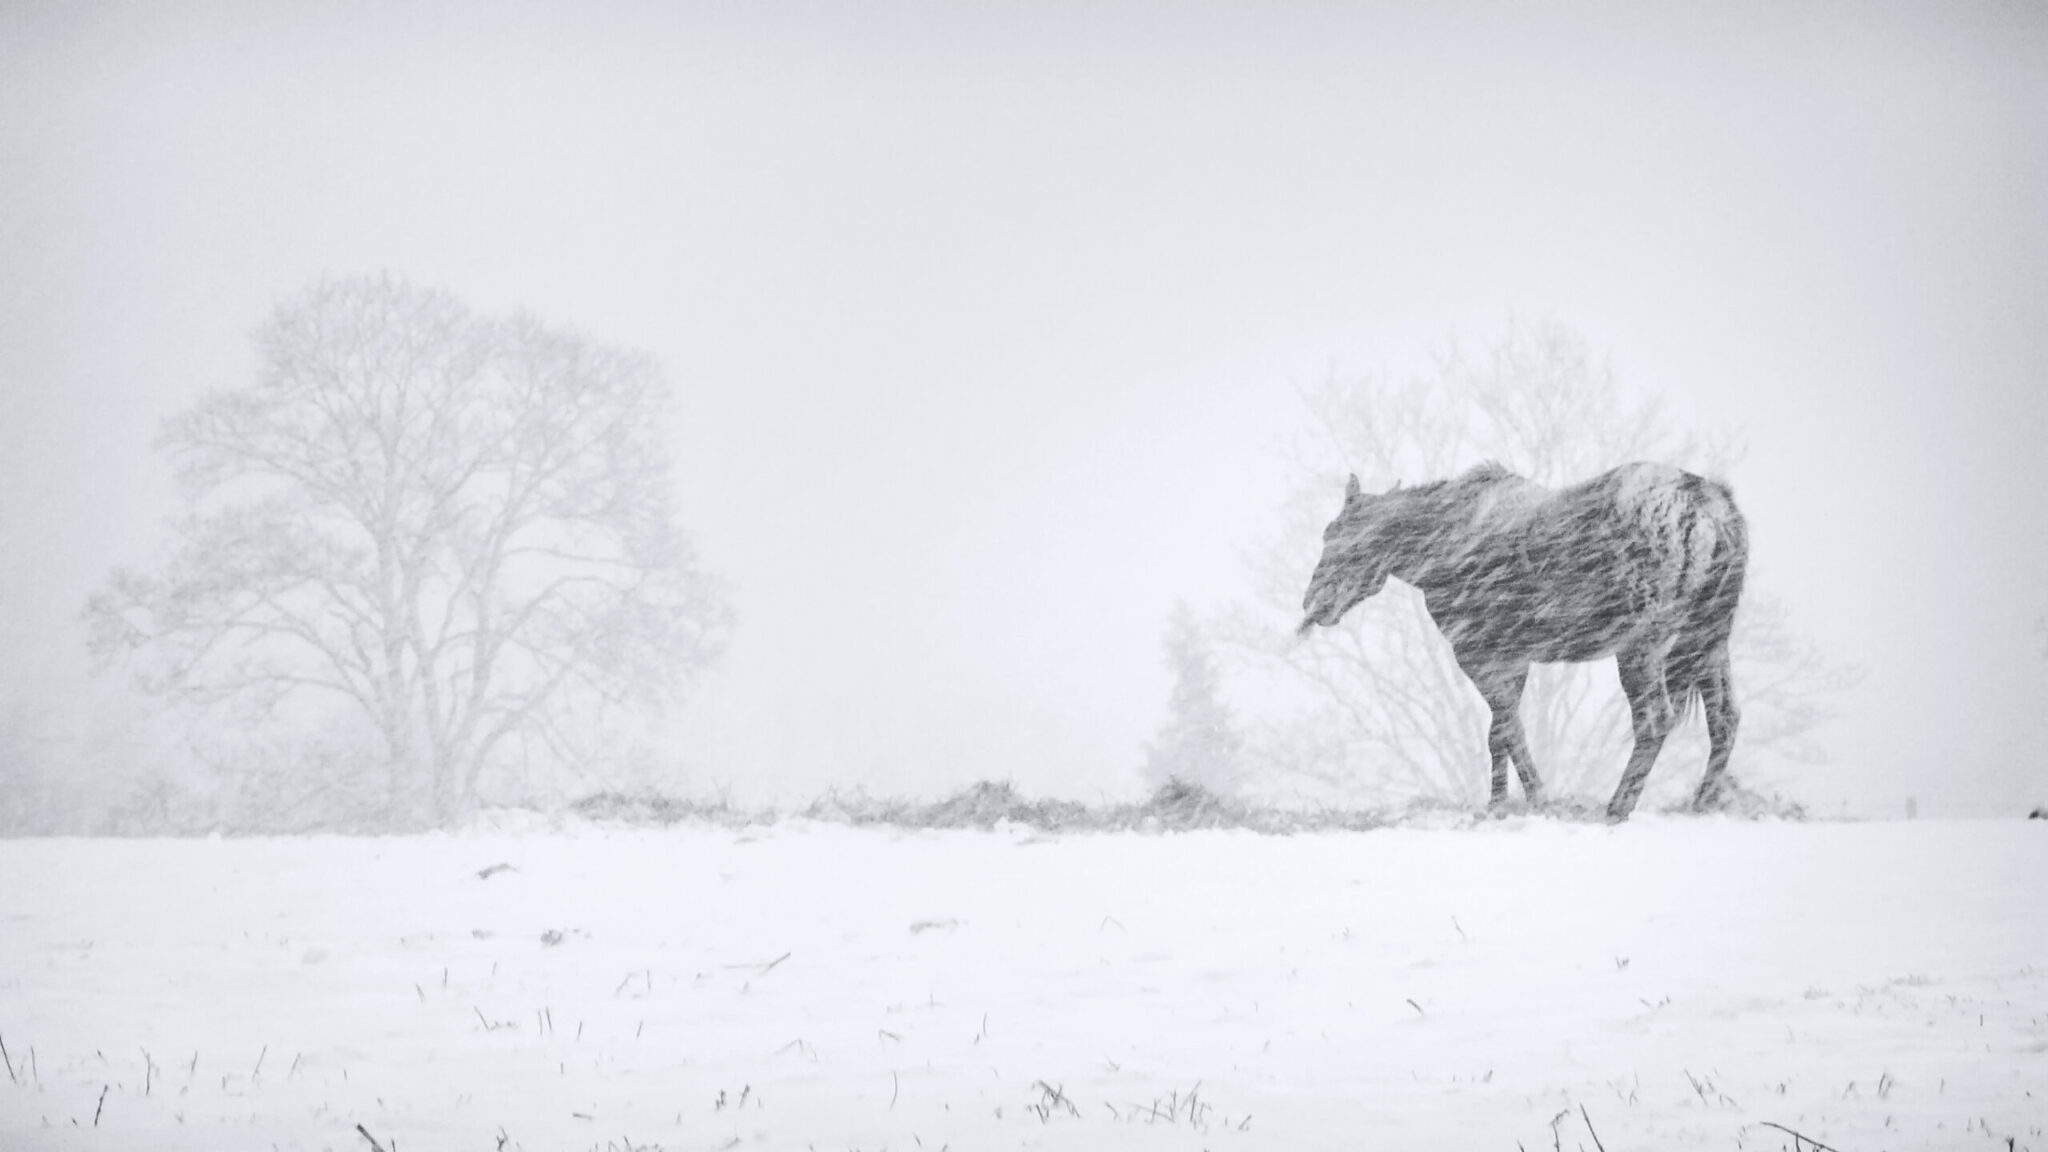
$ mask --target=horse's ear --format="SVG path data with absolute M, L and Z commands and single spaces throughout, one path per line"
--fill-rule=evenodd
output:
M 1362 488 L 1355 473 L 1349 476 L 1345 495 L 1347 503 L 1356 501 L 1362 496 Z

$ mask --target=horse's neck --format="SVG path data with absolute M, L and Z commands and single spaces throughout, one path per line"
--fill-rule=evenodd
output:
M 1435 582 L 1431 577 L 1443 570 L 1443 551 L 1447 541 L 1460 534 L 1464 522 L 1472 513 L 1468 502 L 1455 496 L 1417 493 L 1403 498 L 1402 503 L 1393 510 L 1390 537 L 1394 544 L 1389 555 L 1389 574 L 1413 586 L 1426 589 Z

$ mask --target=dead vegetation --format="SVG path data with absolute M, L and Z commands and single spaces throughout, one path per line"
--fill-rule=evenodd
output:
M 1213 793 L 1197 785 L 1171 779 L 1142 802 L 1092 805 L 1072 800 L 1025 797 L 1010 782 L 983 781 L 935 801 L 877 796 L 858 791 L 833 791 L 792 812 L 738 809 L 723 801 L 703 803 L 666 797 L 602 793 L 573 804 L 572 812 L 589 819 L 662 826 L 686 823 L 736 828 L 769 825 L 787 816 L 851 826 L 930 830 L 990 830 L 1005 824 L 1048 833 L 1119 832 L 1176 832 L 1234 828 L 1272 835 L 1316 832 L 1371 830 L 1395 822 L 1384 813 L 1360 809 L 1289 809 L 1259 805 Z
M 1364 831 L 1400 825 L 1475 826 L 1493 819 L 1486 813 L 1433 801 L 1421 801 L 1393 809 L 1278 807 L 1219 794 L 1176 778 L 1166 782 L 1143 801 L 1092 805 L 1068 799 L 1026 797 L 1007 781 L 982 781 L 936 800 L 875 796 L 862 791 L 832 791 L 793 811 L 740 808 L 723 799 L 705 802 L 654 794 L 599 793 L 574 803 L 570 811 L 586 819 L 655 826 L 690 824 L 739 829 L 769 825 L 788 817 L 852 826 L 923 830 L 990 830 L 1005 824 L 1046 833 L 1179 832 L 1206 830 L 1242 830 L 1267 835 Z M 1797 804 L 1735 786 L 1731 780 L 1724 812 L 1745 818 L 1806 819 L 1806 812 Z M 1563 798 L 1536 809 L 1508 813 L 1571 822 L 1605 822 L 1603 807 Z

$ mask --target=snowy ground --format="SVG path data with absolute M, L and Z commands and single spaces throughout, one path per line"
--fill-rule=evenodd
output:
M 739 1148 L 1593 1149 L 1792 1148 L 1777 1122 L 1844 1151 L 2048 1147 L 2048 826 L 2018 821 L 1807 825 L 1645 817 L 1621 828 L 1513 820 L 1478 828 L 1300 836 L 893 833 L 801 824 L 743 832 L 705 828 L 468 834 L 375 840 L 0 842 L 0 1030 L 13 1080 L 0 1082 L 0 1147 L 446 1149 Z

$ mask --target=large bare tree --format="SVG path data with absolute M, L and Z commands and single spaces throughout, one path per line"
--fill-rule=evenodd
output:
M 1305 776 L 1339 793 L 1466 804 L 1485 798 L 1488 714 L 1414 590 L 1392 584 L 1342 627 L 1299 642 L 1293 630 L 1320 531 L 1339 505 L 1348 472 L 1372 490 L 1445 477 L 1489 459 L 1547 486 L 1574 483 L 1631 460 L 1661 461 L 1712 474 L 1726 471 L 1738 455 L 1729 441 L 1679 434 L 1657 404 L 1626 392 L 1576 333 L 1554 323 L 1515 329 L 1477 354 L 1452 349 L 1421 377 L 1332 377 L 1304 395 L 1308 429 L 1291 448 L 1301 478 L 1276 534 L 1252 554 L 1258 599 L 1232 608 L 1211 623 L 1239 675 L 1267 697 L 1292 703 L 1248 734 L 1241 760 L 1269 775 Z M 1745 712 L 1736 766 L 1767 752 L 1793 760 L 1813 760 L 1812 730 L 1828 715 L 1828 697 L 1855 677 L 1792 632 L 1783 605 L 1768 592 L 1769 557 L 1759 555 L 1730 640 L 1735 686 Z M 1610 791 L 1631 744 L 1627 710 L 1610 665 L 1536 665 L 1525 689 L 1521 712 L 1532 752 L 1555 791 L 1565 795 Z M 1704 763 L 1701 724 L 1675 732 L 1664 762 Z M 1652 777 L 1661 790 L 1681 787 L 1684 772 Z
M 665 423 L 668 391 L 652 360 L 522 317 L 480 317 L 449 295 L 378 276 L 321 282 L 279 306 L 256 335 L 261 368 L 252 386 L 214 391 L 165 425 L 158 444 L 173 460 L 187 502 L 168 561 L 151 572 L 118 570 L 87 607 L 96 653 L 130 658 L 139 685 L 274 740 L 276 730 L 369 732 L 392 815 L 445 821 L 472 807 L 493 767 L 567 762 L 587 752 L 612 709 L 659 707 L 720 651 L 728 616 L 718 584 L 701 571 L 675 521 Z

